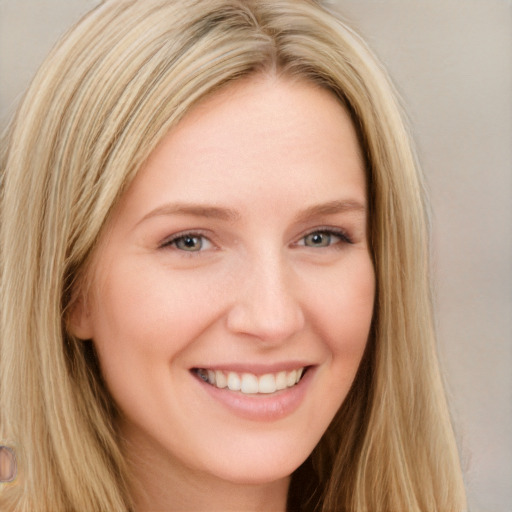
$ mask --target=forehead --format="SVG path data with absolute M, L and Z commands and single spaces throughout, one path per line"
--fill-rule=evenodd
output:
M 117 210 L 134 217 L 133 222 L 151 209 L 170 202 L 218 205 L 240 211 L 254 205 L 255 200 L 267 202 L 273 211 L 286 210 L 299 204 L 303 206 L 349 198 L 364 205 L 366 201 L 366 182 L 361 155 L 356 133 L 349 115 L 334 94 L 309 82 L 271 76 L 257 76 L 235 82 L 200 102 L 169 132 L 151 154 L 124 195 Z
M 210 148 L 218 147 L 219 143 L 223 144 L 243 146 L 245 151 L 250 150 L 255 136 L 263 139 L 271 147 L 273 142 L 280 144 L 290 144 L 290 148 L 298 152 L 301 148 L 291 146 L 296 142 L 297 128 L 301 130 L 300 137 L 315 140 L 319 137 L 337 136 L 355 143 L 353 148 L 359 150 L 358 141 L 354 139 L 355 131 L 349 115 L 339 99 L 332 91 L 304 79 L 270 74 L 258 74 L 233 82 L 215 93 L 207 96 L 192 108 L 171 132 L 177 146 L 187 149 L 190 142 L 194 145 L 201 144 L 204 151 L 210 143 Z M 208 136 L 200 140 L 189 137 L 190 133 L 196 131 Z M 337 129 L 334 134 L 333 127 Z
M 363 163 L 356 133 L 349 115 L 334 94 L 309 82 L 263 75 L 237 81 L 199 103 L 169 133 L 150 156 L 137 178 L 140 182 L 154 167 L 170 171 L 177 182 L 195 169 L 202 168 L 209 172 L 209 183 L 213 184 L 216 175 L 220 175 L 228 165 L 238 169 L 237 178 L 256 174 L 260 181 L 269 180 L 279 167 L 289 169 L 292 179 L 294 169 L 300 169 L 305 161 L 309 162 L 319 158 L 332 161 L 334 166 L 341 156 L 344 164 L 348 163 L 357 168 Z M 315 174 L 315 167 L 311 167 L 309 173 Z

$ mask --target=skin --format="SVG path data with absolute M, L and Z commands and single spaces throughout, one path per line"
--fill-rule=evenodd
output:
M 93 340 L 109 390 L 122 413 L 119 427 L 134 475 L 133 488 L 137 510 L 284 510 L 290 475 L 311 453 L 348 393 L 366 345 L 373 310 L 375 278 L 367 241 L 367 203 L 364 168 L 355 132 L 348 114 L 332 94 L 309 83 L 264 75 L 238 81 L 198 105 L 163 139 L 129 188 L 112 215 L 93 260 L 88 291 L 72 313 L 72 327 L 76 336 Z M 191 369 L 234 365 L 265 369 L 289 363 L 311 367 L 303 396 L 294 410 L 275 419 L 246 418 L 211 396 L 206 385 Z M 193 233 L 188 251 L 182 234 Z

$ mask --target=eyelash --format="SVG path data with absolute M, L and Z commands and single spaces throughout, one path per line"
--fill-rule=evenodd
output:
M 317 248 L 335 248 L 339 243 L 346 244 L 353 244 L 354 242 L 347 233 L 343 230 L 338 228 L 326 227 L 320 227 L 322 228 L 317 228 L 307 233 L 300 238 L 300 242 L 304 241 L 307 237 L 313 235 L 317 234 L 326 235 L 330 237 L 334 236 L 340 241 L 331 243 L 327 246 L 319 247 Z M 300 243 L 296 243 L 295 245 L 304 245 L 306 244 Z
M 177 248 L 177 243 L 182 240 L 188 239 L 197 238 L 201 240 L 201 245 L 203 245 L 205 239 L 212 245 L 214 245 L 204 233 L 193 231 L 195 232 L 187 232 L 179 233 L 170 237 L 166 239 L 161 243 L 159 247 L 164 249 L 167 248 L 173 248 L 181 252 L 190 254 L 197 253 L 201 252 L 202 247 L 197 251 L 187 251 L 178 247 Z
M 209 243 L 213 245 L 213 243 L 204 233 L 192 231 L 190 232 L 179 233 L 168 238 L 161 243 L 159 247 L 163 249 L 168 248 L 173 248 L 181 252 L 191 254 L 200 253 L 205 240 Z M 298 242 L 293 245 L 298 246 L 306 246 L 305 243 L 298 243 L 304 241 L 309 236 L 316 234 L 339 238 L 339 242 L 330 243 L 326 246 L 321 246 L 316 248 L 332 248 L 340 243 L 349 244 L 353 244 L 352 240 L 345 231 L 341 229 L 330 228 L 324 227 L 326 228 L 317 228 L 303 235 Z M 177 243 L 182 240 L 196 238 L 201 240 L 201 247 L 197 250 L 192 250 L 188 251 L 177 247 Z

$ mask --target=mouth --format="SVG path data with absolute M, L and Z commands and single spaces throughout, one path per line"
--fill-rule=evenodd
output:
M 267 395 L 296 386 L 305 375 L 309 367 L 300 367 L 289 371 L 281 371 L 259 375 L 247 372 L 239 373 L 241 372 L 219 370 L 215 369 L 193 368 L 191 371 L 200 379 L 206 383 L 216 388 L 221 389 L 227 388 L 231 391 L 236 391 L 250 395 L 265 394 Z

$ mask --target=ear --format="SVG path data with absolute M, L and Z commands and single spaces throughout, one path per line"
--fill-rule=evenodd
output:
M 73 297 L 69 306 L 66 322 L 68 331 L 73 337 L 84 340 L 93 338 L 93 328 L 92 319 L 88 302 L 85 296 L 81 293 L 74 297 Z

